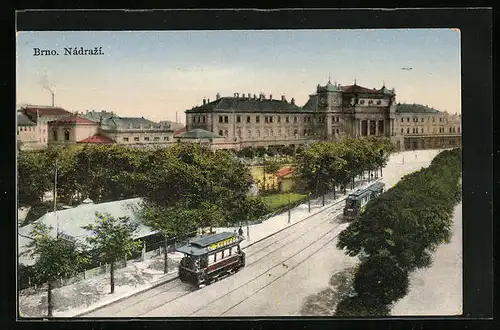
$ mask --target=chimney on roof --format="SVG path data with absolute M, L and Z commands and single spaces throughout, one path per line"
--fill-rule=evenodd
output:
M 269 95 L 269 100 L 272 100 L 272 94 Z
M 259 97 L 259 101 L 260 99 L 262 101 L 265 97 L 264 93 L 260 93 Z
M 292 96 L 291 100 L 291 104 L 294 105 L 295 104 L 295 100 Z
M 282 102 L 286 102 L 286 99 L 284 94 L 283 96 L 282 94 L 281 99 Z
M 243 92 L 242 97 L 245 98 L 245 93 L 244 94 Z
M 256 94 L 253 94 L 253 98 L 255 101 L 256 98 Z
M 203 99 L 203 104 L 206 104 L 206 99 Z
M 208 98 L 207 103 L 210 103 L 210 99 L 209 100 Z
M 220 99 L 220 95 L 218 92 L 216 95 L 216 100 Z
M 54 107 L 54 92 L 51 92 L 52 96 L 52 107 Z

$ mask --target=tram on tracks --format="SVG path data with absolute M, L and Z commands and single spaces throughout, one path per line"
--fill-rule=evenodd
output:
M 381 182 L 376 182 L 366 188 L 362 189 L 358 189 L 355 191 L 350 193 L 346 199 L 346 203 L 343 212 L 344 217 L 348 219 L 354 219 L 363 212 L 365 208 L 367 203 L 372 199 L 377 197 L 384 192 L 385 188 L 385 184 Z
M 207 285 L 220 278 L 233 273 L 245 266 L 245 253 L 240 249 L 240 243 L 245 239 L 235 233 L 225 232 L 219 233 L 203 237 L 198 237 L 189 241 L 189 243 L 175 250 L 184 254 L 179 266 L 179 277 L 181 281 L 192 284 L 198 287 L 201 285 Z

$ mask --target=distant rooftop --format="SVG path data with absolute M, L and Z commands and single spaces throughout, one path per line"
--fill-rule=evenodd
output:
M 176 138 L 189 139 L 210 139 L 223 138 L 223 137 L 212 132 L 201 129 L 194 129 L 189 131 L 176 135 Z
M 60 107 L 56 107 L 40 105 L 26 105 L 22 107 L 21 106 L 21 110 L 35 115 L 37 114 L 41 116 L 63 115 L 71 115 L 72 113 Z
M 20 126 L 36 126 L 36 123 L 31 120 L 25 115 L 21 112 L 17 112 L 17 125 Z
M 403 103 L 397 105 L 396 112 L 401 113 L 439 113 L 442 112 L 438 110 L 431 107 L 426 106 L 419 104 L 409 104 Z
M 258 96 L 249 94 L 247 96 L 236 94 L 232 97 L 221 97 L 213 101 L 204 103 L 204 104 L 197 106 L 185 111 L 186 113 L 215 112 L 223 111 L 250 112 L 299 112 L 303 111 L 301 107 L 295 105 L 293 97 L 289 102 L 283 97 L 280 99 L 274 99 L 269 96 L 267 97 L 262 94 Z

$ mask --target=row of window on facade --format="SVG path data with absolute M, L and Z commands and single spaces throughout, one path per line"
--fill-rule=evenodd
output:
M 23 131 L 26 132 L 34 132 L 36 131 L 36 127 L 32 126 L 27 126 L 29 127 L 20 126 L 22 127 L 18 127 L 17 134 L 18 136 L 19 134 L 19 133 Z M 47 130 L 39 128 L 39 133 L 41 133 L 45 134 Z
M 449 127 L 449 132 L 447 133 L 460 133 L 460 127 Z M 412 128 L 412 134 L 419 134 L 419 130 L 418 127 L 416 128 Z M 439 127 L 439 129 L 438 133 L 445 133 L 445 128 L 443 127 Z M 410 134 L 410 128 L 407 128 L 406 130 L 406 134 Z M 432 130 L 432 133 L 436 134 L 436 129 L 435 126 Z M 424 128 L 421 128 L 420 130 L 420 134 L 423 134 L 424 132 Z M 401 134 L 404 134 L 404 128 L 401 128 Z M 430 129 L 431 128 L 427 127 L 427 133 L 430 133 Z
M 368 105 L 371 105 L 375 102 L 372 100 L 368 100 Z M 365 104 L 365 100 L 360 100 L 359 103 L 360 104 L 362 105 Z M 381 103 L 381 100 L 377 100 L 376 103 L 378 105 L 382 104 Z
M 412 122 L 419 122 L 418 118 L 417 117 L 413 117 L 412 120 Z M 441 117 L 439 117 L 439 122 L 443 122 L 443 118 Z M 408 123 L 409 121 L 410 123 L 410 117 L 406 117 Z M 424 118 L 422 117 L 420 121 L 420 122 L 424 122 Z M 435 117 L 432 117 L 432 122 L 435 122 Z M 402 117 L 401 120 L 401 122 L 404 122 L 404 117 Z M 428 116 L 427 121 L 430 122 L 430 117 L 429 118 Z
M 265 137 L 270 137 L 275 136 L 274 133 L 273 129 L 265 129 L 264 131 Z M 312 133 L 312 129 L 308 128 L 307 128 L 303 130 L 303 136 L 310 136 Z M 228 136 L 228 130 L 219 130 L 219 135 L 227 138 Z M 284 136 L 286 137 L 291 136 L 291 131 L 292 130 L 288 129 L 284 131 Z M 242 135 L 242 131 L 237 129 L 236 133 L 237 137 L 241 139 Z M 259 138 L 261 137 L 261 133 L 258 129 L 255 132 L 255 136 L 253 137 Z M 298 136 L 299 132 L 299 130 L 294 128 L 293 132 L 293 136 Z M 252 130 L 248 130 L 247 133 L 247 138 L 252 138 Z M 281 131 L 279 128 L 276 136 L 279 137 L 281 136 Z M 334 130 L 335 134 L 340 134 L 340 129 L 336 129 Z
M 281 116 L 264 116 L 264 123 L 273 123 L 276 118 L 276 123 L 281 123 Z M 206 116 L 193 116 L 193 123 L 206 123 Z M 229 123 L 229 116 L 220 115 L 218 123 Z M 312 116 L 306 116 L 302 118 L 304 123 L 312 123 Z M 241 123 L 242 119 L 240 115 L 236 115 L 236 123 Z M 261 116 L 257 115 L 254 122 L 256 123 L 260 123 Z M 325 122 L 325 116 L 321 116 L 318 118 L 318 122 Z M 285 116 L 284 119 L 285 123 L 290 123 L 290 116 Z M 251 116 L 246 116 L 246 123 L 251 123 Z M 293 123 L 298 123 L 298 117 L 293 115 Z M 339 122 L 340 118 L 338 116 L 333 118 L 333 122 Z
M 140 137 L 133 137 L 133 141 L 136 142 L 140 142 Z M 123 141 L 125 142 L 129 142 L 130 140 L 130 138 L 128 137 L 123 137 Z M 145 142 L 151 141 L 150 137 L 143 137 L 143 141 L 147 141 Z M 159 142 L 160 141 L 160 137 L 153 137 L 153 141 Z M 166 136 L 164 138 L 163 136 L 163 141 L 170 141 L 170 137 Z
M 20 131 L 29 131 L 29 132 L 37 130 L 35 129 L 37 128 L 30 126 L 26 127 L 22 126 L 20 128 L 19 126 L 17 133 L 18 131 L 18 135 Z

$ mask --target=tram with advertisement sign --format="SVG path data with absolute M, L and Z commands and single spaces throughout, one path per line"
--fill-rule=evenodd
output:
M 377 182 L 364 189 L 358 189 L 347 196 L 345 206 L 343 212 L 344 217 L 348 219 L 353 219 L 363 212 L 365 208 L 367 203 L 372 199 L 377 197 L 384 192 L 385 188 L 385 184 L 381 182 Z
M 183 253 L 184 255 L 179 265 L 179 277 L 181 281 L 193 284 L 197 286 L 210 284 L 210 283 L 235 272 L 245 266 L 245 253 L 240 249 L 240 244 L 244 239 L 235 233 L 225 232 L 202 237 L 198 237 L 189 241 L 189 243 L 176 249 L 176 251 Z

